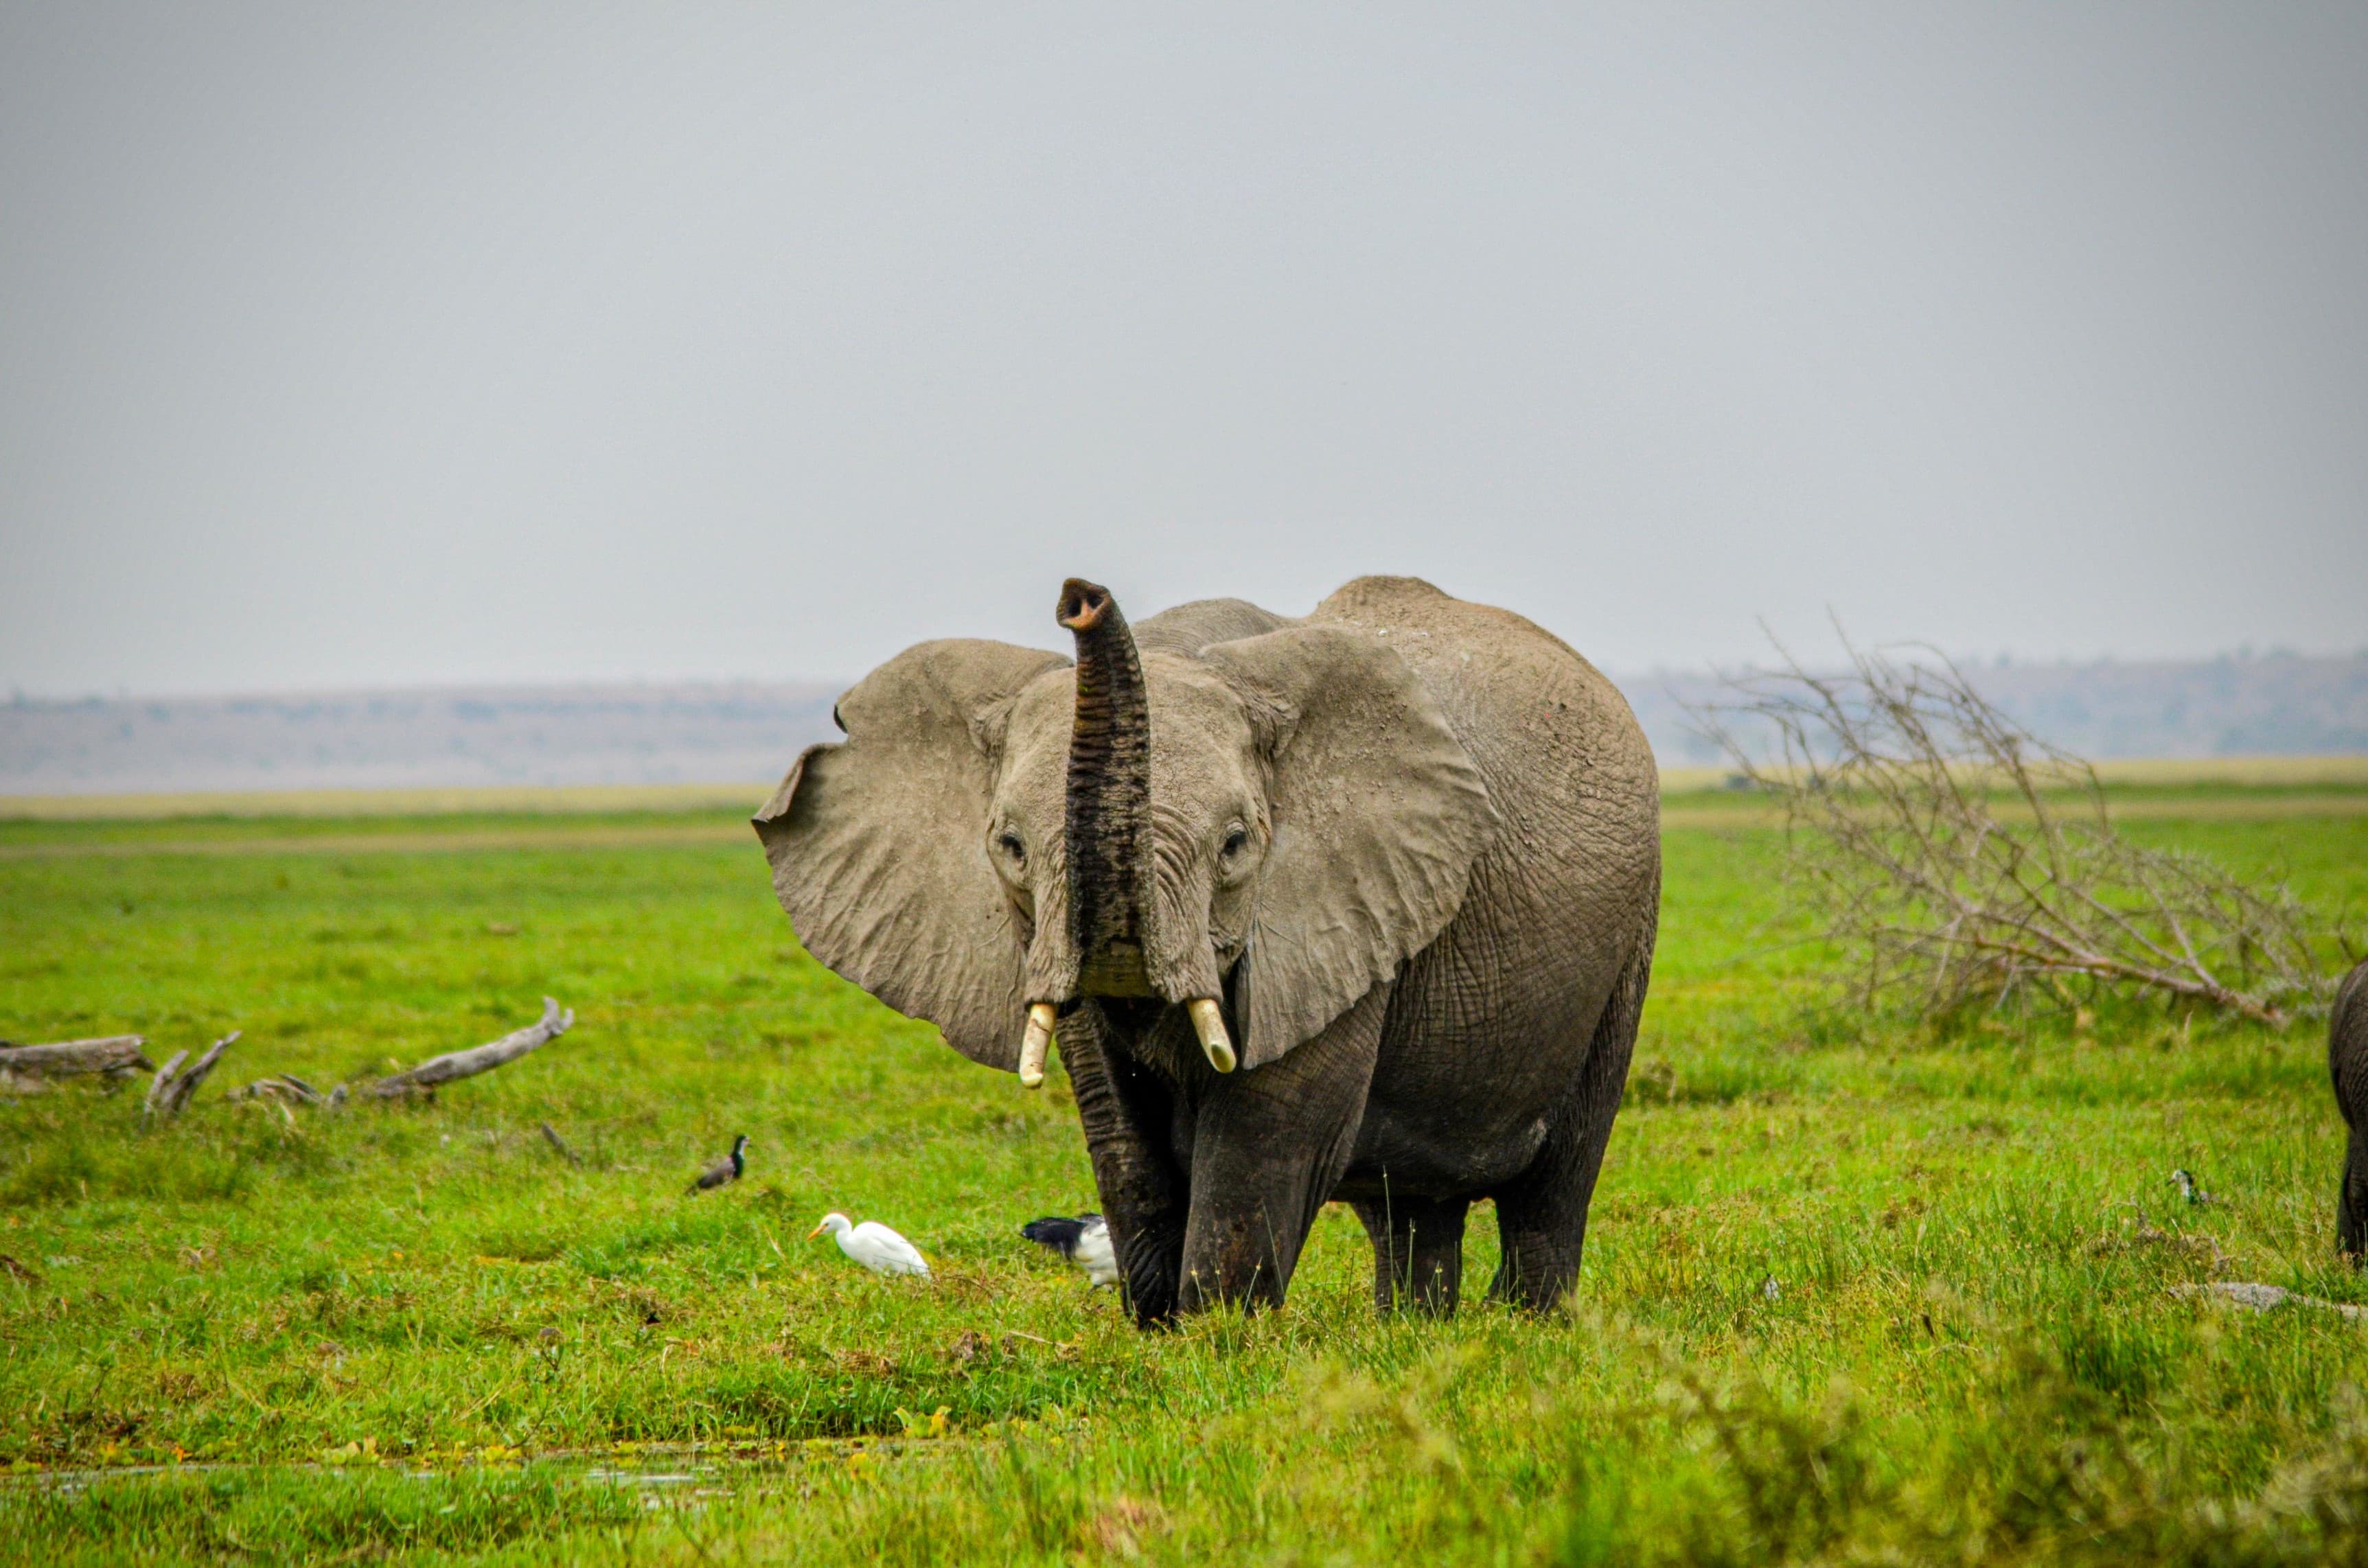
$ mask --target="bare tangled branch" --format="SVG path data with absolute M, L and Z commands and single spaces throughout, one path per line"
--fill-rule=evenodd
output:
M 1797 873 L 1838 938 L 1864 948 L 1866 995 L 1904 992 L 1930 1015 L 2072 982 L 2186 999 L 2277 1028 L 2326 1006 L 2333 985 L 2317 965 L 2303 912 L 2283 887 L 2255 889 L 2201 855 L 2140 846 L 2114 830 L 2103 789 L 2089 764 L 2031 735 L 1982 698 L 1951 662 L 1926 649 L 1907 661 L 1850 648 L 1848 673 L 1815 675 L 1784 653 L 1782 668 L 1729 678 L 1731 699 L 1693 713 L 1746 779 L 1782 805 Z

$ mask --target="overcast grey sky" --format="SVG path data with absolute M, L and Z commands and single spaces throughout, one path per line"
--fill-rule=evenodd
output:
M 921 637 L 975 632 L 1057 646 L 1051 606 L 1064 574 L 1107 581 L 1132 612 L 1229 592 L 1296 614 L 1350 574 L 1401 570 L 1529 613 L 1615 670 L 1736 661 L 1762 650 L 1758 620 L 1816 646 L 1829 608 L 1858 636 L 2022 657 L 2197 655 L 2248 643 L 2328 653 L 2368 646 L 2368 6 L 1183 6 L 36 5 L 0 5 L 0 690 L 176 692 L 486 680 L 851 676 Z

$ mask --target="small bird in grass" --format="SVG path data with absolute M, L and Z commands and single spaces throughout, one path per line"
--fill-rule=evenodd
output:
M 1020 1232 L 1025 1238 L 1059 1254 L 1087 1272 L 1090 1289 L 1119 1284 L 1121 1278 L 1107 1224 L 1100 1214 L 1089 1211 L 1073 1218 L 1053 1217 L 1040 1218 L 1022 1226 Z
M 730 1154 L 706 1168 L 697 1178 L 690 1190 L 694 1192 L 711 1190 L 739 1179 L 746 1172 L 745 1152 L 749 1142 L 747 1135 L 742 1134 L 736 1137 Z
M 874 1221 L 853 1224 L 843 1213 L 834 1212 L 826 1214 L 809 1235 L 809 1241 L 827 1231 L 833 1233 L 842 1253 L 877 1273 L 930 1278 L 928 1264 L 917 1249 L 898 1233 Z
M 2208 1205 L 2214 1201 L 2214 1195 L 2201 1188 L 2192 1174 L 2182 1167 L 2172 1171 L 2169 1180 L 2180 1187 L 2187 1202 L 2193 1206 Z

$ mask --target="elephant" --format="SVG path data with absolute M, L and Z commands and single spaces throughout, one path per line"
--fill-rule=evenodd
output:
M 1467 1208 L 1493 1199 L 1502 1247 L 1490 1297 L 1543 1312 L 1571 1288 L 1649 981 L 1661 888 L 1657 768 L 1643 733 L 1617 688 L 1566 644 L 1518 614 L 1458 599 L 1414 577 L 1365 576 L 1294 619 L 1234 598 L 1188 602 L 1131 627 L 1106 587 L 1071 578 L 1055 607 L 1076 656 L 974 639 L 920 642 L 871 672 L 833 710 L 845 740 L 807 748 L 755 819 L 780 906 L 814 958 L 900 1012 L 933 1022 L 957 1051 L 1036 1085 L 1057 1040 L 1133 1319 L 1147 1329 L 1224 1302 L 1247 1312 L 1281 1305 L 1318 1210 L 1336 1199 L 1352 1205 L 1372 1242 L 1376 1305 L 1452 1313 L 1458 1302 Z
M 2350 971 L 2340 986 L 2330 1017 L 2328 1051 L 2329 1070 L 2338 1107 L 2350 1131 L 2337 1212 L 2339 1251 L 2357 1261 L 2368 1248 L 2368 960 L 2363 960 Z

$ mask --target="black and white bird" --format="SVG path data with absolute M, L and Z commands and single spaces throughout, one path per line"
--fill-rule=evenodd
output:
M 1058 1254 L 1085 1271 L 1092 1288 L 1117 1285 L 1121 1278 L 1108 1228 L 1100 1213 L 1089 1212 L 1073 1218 L 1049 1217 L 1037 1219 L 1020 1227 L 1023 1237 Z
M 690 1190 L 694 1192 L 711 1190 L 739 1179 L 746 1172 L 745 1152 L 749 1142 L 747 1135 L 742 1134 L 736 1137 L 730 1154 L 706 1168 L 697 1178 Z
M 2207 1205 L 2214 1201 L 2214 1195 L 2201 1188 L 2192 1174 L 2181 1167 L 2171 1172 L 2169 1181 L 2180 1187 L 2187 1202 L 2192 1206 Z

